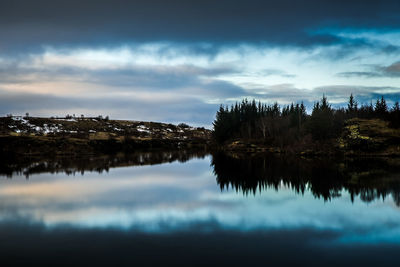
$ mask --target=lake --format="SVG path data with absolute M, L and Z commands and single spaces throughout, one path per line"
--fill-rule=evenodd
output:
M 261 155 L 252 156 L 181 152 L 154 152 L 99 157 L 63 158 L 6 158 L 0 165 L 0 247 L 3 266 L 27 264 L 81 265 L 174 265 L 187 266 L 200 265 L 263 266 L 270 265 L 349 266 L 398 266 L 398 256 L 400 252 L 400 159 L 307 159 Z

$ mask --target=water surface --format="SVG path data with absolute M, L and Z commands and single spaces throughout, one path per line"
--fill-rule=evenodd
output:
M 9 159 L 3 161 L 0 171 L 0 247 L 7 263 L 38 263 L 111 265 L 150 265 L 157 264 L 170 265 L 234 265 L 303 264 L 319 266 L 323 265 L 397 265 L 397 256 L 400 251 L 400 165 L 397 160 L 379 159 L 350 160 L 279 158 L 273 156 L 209 155 L 202 153 L 172 152 L 160 152 L 90 158 L 26 159 Z

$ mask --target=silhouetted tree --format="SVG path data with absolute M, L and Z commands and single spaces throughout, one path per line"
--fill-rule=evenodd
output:
M 320 102 L 315 102 L 312 113 L 308 123 L 308 130 L 312 135 L 313 139 L 317 140 L 321 140 L 329 138 L 333 136 L 334 123 L 333 120 L 333 111 L 328 101 L 326 96 L 324 95 Z
M 377 99 L 375 106 L 375 114 L 378 118 L 382 118 L 382 119 L 386 118 L 386 117 L 388 110 L 386 102 L 383 96 L 381 96 L 381 99 Z
M 220 106 L 213 124 L 214 128 L 213 135 L 214 139 L 219 143 L 223 143 L 235 139 L 251 139 L 277 146 L 287 146 L 292 145 L 306 137 L 311 135 L 313 140 L 323 141 L 338 137 L 346 120 L 350 118 L 357 117 L 366 119 L 377 118 L 390 121 L 390 127 L 400 127 L 399 117 L 400 109 L 398 102 L 389 111 L 385 100 L 383 96 L 376 101 L 375 108 L 372 102 L 369 104 L 364 104 L 359 108 L 354 96 L 351 94 L 346 108 L 333 108 L 324 94 L 321 100 L 314 103 L 313 109 L 311 115 L 307 115 L 305 107 L 303 103 L 299 104 L 292 103 L 282 107 L 276 102 L 271 105 L 245 99 L 230 106 Z
M 390 111 L 390 112 L 389 116 L 390 126 L 394 128 L 399 128 L 400 126 L 400 106 L 398 101 L 396 101 L 394 105 Z
M 350 118 L 356 116 L 357 114 L 358 108 L 358 104 L 356 100 L 354 98 L 352 93 L 349 98 L 349 102 L 348 103 L 346 112 Z

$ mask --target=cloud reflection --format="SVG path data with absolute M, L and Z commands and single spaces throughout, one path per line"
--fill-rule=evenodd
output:
M 304 195 L 297 194 L 290 189 L 280 188 L 279 191 L 267 190 L 258 195 L 246 197 L 233 191 L 221 192 L 210 169 L 210 157 L 203 159 L 195 159 L 185 163 L 175 163 L 151 166 L 118 168 L 112 169 L 107 173 L 87 173 L 83 176 L 72 177 L 61 174 L 52 175 L 48 174 L 32 175 L 29 181 L 17 176 L 9 180 L 1 180 L 0 199 L 2 204 L 1 221 L 25 218 L 32 222 L 42 223 L 48 227 L 55 228 L 64 225 L 86 229 L 99 228 L 133 229 L 146 233 L 163 233 L 192 230 L 194 225 L 202 224 L 215 226 L 205 228 L 206 232 L 219 230 L 246 232 L 309 228 L 324 231 L 332 231 L 340 233 L 339 242 L 400 242 L 400 212 L 390 197 L 384 201 L 376 200 L 367 204 L 356 198 L 352 204 L 349 194 L 343 191 L 340 197 L 327 202 L 317 199 L 307 190 Z

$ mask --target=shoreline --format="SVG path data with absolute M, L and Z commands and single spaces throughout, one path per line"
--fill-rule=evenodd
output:
M 249 154 L 270 153 L 284 155 L 292 155 L 303 157 L 400 157 L 400 130 L 389 128 L 386 122 L 380 120 L 352 119 L 347 121 L 339 137 L 317 142 L 312 140 L 311 137 L 300 139 L 290 145 L 275 145 L 267 140 L 253 139 L 234 139 L 221 144 L 216 143 L 212 137 L 212 131 L 201 127 L 192 127 L 182 123 L 178 125 L 154 122 L 111 120 L 99 118 L 62 118 L 12 117 L 0 117 L 0 138 L 1 156 L 14 155 L 34 156 L 39 155 L 68 156 L 125 153 L 144 151 L 152 151 L 183 150 L 187 149 L 214 152 L 222 151 L 228 154 L 236 153 Z

